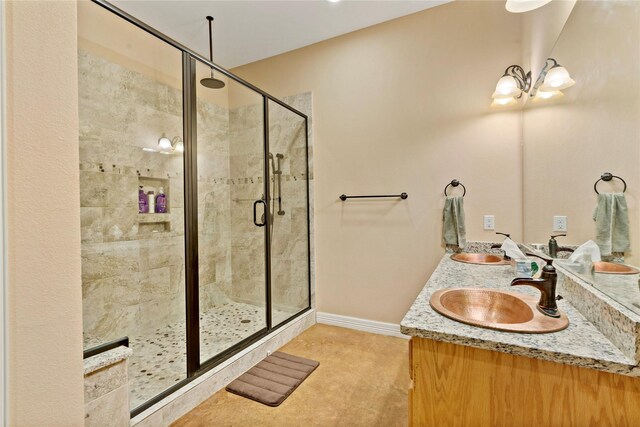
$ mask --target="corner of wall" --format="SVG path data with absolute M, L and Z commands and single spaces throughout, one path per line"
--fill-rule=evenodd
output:
M 6 83 L 5 79 L 6 73 L 6 44 L 5 3 L 0 1 L 0 189 L 1 193 L 0 198 L 0 310 L 2 314 L 0 317 L 0 424 L 5 425 L 8 423 L 6 414 L 6 323 L 7 312 L 6 307 L 6 287 L 7 281 L 6 268 L 7 264 L 5 220 L 6 214 L 6 147 Z

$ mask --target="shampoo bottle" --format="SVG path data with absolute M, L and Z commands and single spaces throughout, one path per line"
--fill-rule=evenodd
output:
M 154 191 L 150 191 L 147 193 L 148 201 L 148 212 L 150 213 L 154 213 L 155 211 L 155 195 Z
M 143 186 L 139 186 L 139 213 L 149 213 L 148 198 L 144 191 Z
M 156 196 L 155 205 L 155 212 L 158 213 L 166 213 L 167 211 L 166 195 L 164 194 L 164 190 L 162 186 L 161 188 L 160 186 L 158 195 Z

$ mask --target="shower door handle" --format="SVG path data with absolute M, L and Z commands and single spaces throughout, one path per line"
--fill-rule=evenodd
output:
M 264 207 L 264 212 L 266 212 L 266 202 L 263 200 L 256 200 L 253 204 L 253 219 L 254 225 L 259 226 L 257 227 L 262 227 L 266 225 L 266 221 L 262 220 L 265 222 L 259 223 L 257 221 L 257 205 L 261 203 Z

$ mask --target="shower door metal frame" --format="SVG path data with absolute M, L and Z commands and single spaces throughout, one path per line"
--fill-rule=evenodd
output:
M 93 2 L 148 33 L 182 52 L 183 125 L 184 155 L 185 249 L 186 349 L 187 357 L 185 378 L 131 411 L 131 416 L 134 417 L 234 355 L 283 326 L 311 310 L 311 243 L 309 154 L 308 121 L 307 115 L 214 63 L 206 58 L 104 0 L 91 0 Z M 307 306 L 303 309 L 276 325 L 272 325 L 271 270 L 271 261 L 269 227 L 265 227 L 265 302 L 267 326 L 215 356 L 201 363 L 200 359 L 199 314 L 199 276 L 197 206 L 198 202 L 197 171 L 197 115 L 195 67 L 197 60 L 234 81 L 260 94 L 263 99 L 263 129 L 264 168 L 265 220 L 269 225 L 271 203 L 269 191 L 269 110 L 268 105 L 269 101 L 276 103 L 304 119 L 306 168 L 307 226 L 307 266 L 308 276 L 307 287 L 308 295 Z

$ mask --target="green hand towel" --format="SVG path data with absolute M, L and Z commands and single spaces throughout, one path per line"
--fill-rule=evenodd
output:
M 454 196 L 452 197 L 447 197 L 445 201 L 445 205 L 443 213 L 443 239 L 446 244 L 459 246 L 460 248 L 464 248 L 466 241 L 465 216 L 462 196 Z
M 625 252 L 630 250 L 629 226 L 628 211 L 626 200 L 623 193 L 602 193 L 598 195 L 597 204 L 593 217 L 596 224 L 596 236 L 595 240 L 599 247 L 602 255 L 609 255 L 613 252 Z

